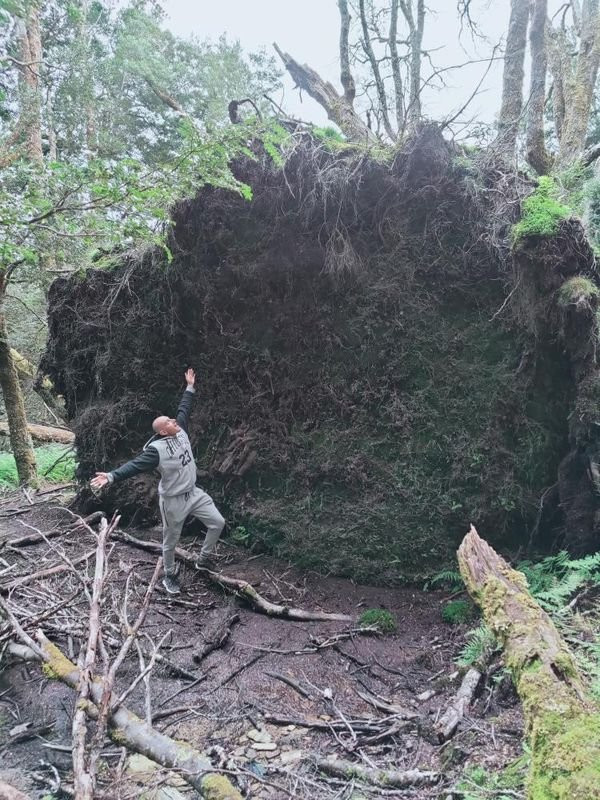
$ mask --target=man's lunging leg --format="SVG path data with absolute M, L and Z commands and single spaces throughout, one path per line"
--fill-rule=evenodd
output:
M 181 497 L 160 498 L 159 502 L 163 526 L 163 560 L 164 572 L 163 585 L 169 594 L 178 594 L 180 590 L 175 562 L 175 551 L 179 541 L 185 517 L 185 503 Z
M 214 554 L 216 544 L 219 539 L 225 524 L 225 520 L 216 507 L 211 497 L 200 488 L 196 487 L 193 494 L 194 500 L 193 504 L 188 513 L 199 519 L 203 522 L 207 529 L 205 540 L 198 560 L 195 565 L 199 568 L 203 568 L 214 569 L 214 564 L 211 559 Z

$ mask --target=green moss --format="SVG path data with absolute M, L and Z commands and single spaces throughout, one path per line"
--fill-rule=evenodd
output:
M 600 297 L 600 289 L 588 278 L 581 276 L 576 276 L 564 282 L 558 291 L 558 301 L 559 305 L 564 307 L 573 304 L 583 299 L 590 300 Z
M 559 713 L 548 713 L 537 720 L 532 735 L 533 763 L 528 788 L 528 800 L 598 800 L 600 796 L 600 713 L 579 714 L 570 719 Z
M 214 774 L 209 774 L 204 777 L 201 782 L 202 790 L 202 796 L 207 800 L 242 800 L 242 796 L 238 790 L 234 788 L 228 778 L 222 775 Z
M 466 600 L 454 600 L 446 603 L 442 608 L 441 614 L 443 621 L 449 624 L 458 624 L 470 621 L 475 615 L 475 609 L 472 603 Z
M 383 634 L 395 632 L 397 626 L 394 617 L 389 611 L 382 609 L 368 609 L 363 612 L 358 620 L 361 627 L 367 627 L 374 626 Z
M 524 238 L 530 236 L 552 236 L 558 231 L 560 221 L 570 216 L 572 210 L 558 201 L 558 190 L 554 181 L 548 176 L 539 177 L 538 185 L 534 192 L 525 199 L 522 204 L 522 219 L 512 228 L 512 237 L 515 244 Z

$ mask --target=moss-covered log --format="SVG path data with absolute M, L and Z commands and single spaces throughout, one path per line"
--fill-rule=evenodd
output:
M 532 762 L 527 791 L 529 800 L 594 800 L 600 797 L 600 715 L 598 707 L 587 697 L 584 684 L 573 657 L 550 618 L 529 593 L 525 576 L 510 567 L 471 527 L 458 551 L 460 569 L 468 591 L 481 608 L 486 622 L 503 645 L 507 667 L 511 672 L 525 712 L 526 729 L 532 753 Z

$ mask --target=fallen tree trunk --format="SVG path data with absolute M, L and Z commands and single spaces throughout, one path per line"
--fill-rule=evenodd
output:
M 314 612 L 275 604 L 260 595 L 253 586 L 244 580 L 233 578 L 219 573 L 203 570 L 204 574 L 214 583 L 231 592 L 245 599 L 257 610 L 267 615 L 281 618 L 306 621 L 342 621 L 347 622 L 353 620 L 349 615 L 321 612 Z M 162 544 L 140 540 L 120 530 L 113 535 L 113 539 L 117 539 L 149 552 L 162 553 Z M 194 567 L 196 559 L 192 554 L 182 548 L 177 547 L 175 552 L 177 557 L 190 566 Z
M 146 757 L 165 767 L 178 770 L 183 778 L 207 800 L 242 800 L 241 794 L 225 776 L 216 774 L 210 761 L 187 743 L 175 740 L 158 731 L 121 705 L 108 716 L 108 733 L 114 742 Z M 9 651 L 18 657 L 41 661 L 46 675 L 59 680 L 77 691 L 80 679 L 79 670 L 40 630 L 37 635 L 37 644 L 26 637 L 25 645 L 9 645 Z M 90 684 L 90 700 L 84 706 L 87 714 L 95 720 L 98 716 L 98 706 L 101 702 L 103 693 L 103 681 L 98 676 Z
M 525 712 L 526 729 L 532 755 L 527 791 L 529 800 L 600 800 L 600 715 L 598 707 L 586 695 L 584 684 L 573 657 L 550 618 L 530 595 L 525 577 L 513 569 L 484 541 L 472 525 L 458 551 L 459 566 L 468 591 L 481 608 L 486 622 L 503 646 L 506 664 L 511 672 Z
M 67 429 L 28 423 L 27 428 L 33 440 L 39 442 L 56 442 L 64 444 L 73 444 L 75 440 L 75 434 Z M 9 435 L 8 423 L 4 422 L 0 422 L 0 435 L 7 436 Z

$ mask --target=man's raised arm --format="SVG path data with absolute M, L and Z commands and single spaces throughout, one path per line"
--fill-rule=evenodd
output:
M 188 434 L 188 424 L 193 402 L 193 397 L 195 393 L 195 372 L 191 367 L 185 372 L 185 378 L 187 385 L 182 397 L 180 403 L 176 416 L 176 423 Z

